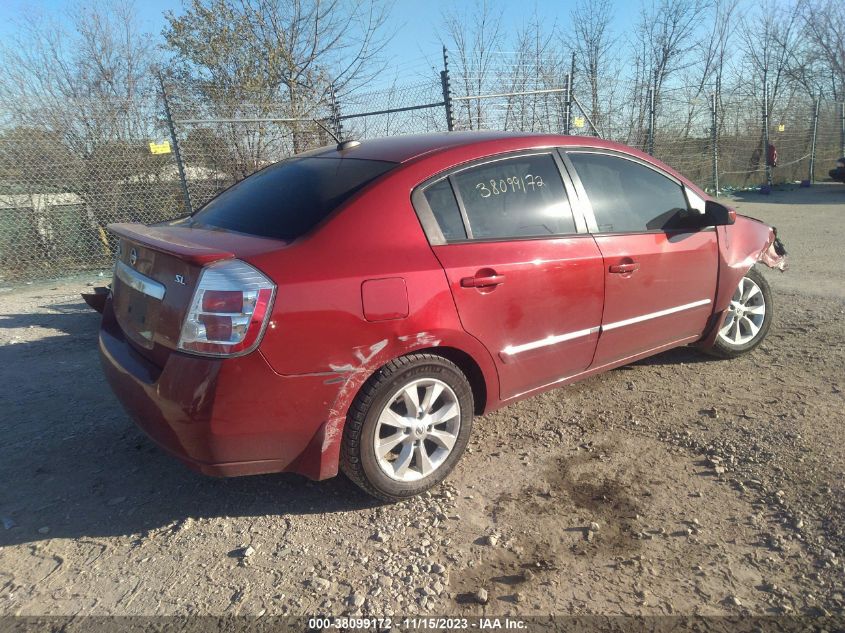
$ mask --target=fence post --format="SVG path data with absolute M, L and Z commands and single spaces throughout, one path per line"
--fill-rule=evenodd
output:
M 648 92 L 649 114 L 648 141 L 648 146 L 647 150 L 650 155 L 654 154 L 655 119 L 655 103 L 654 86 L 650 85 Z
M 159 70 L 158 75 L 163 99 L 165 114 L 173 146 L 174 154 L 186 209 L 189 214 L 193 214 L 192 204 L 186 178 L 184 166 L 182 159 L 178 140 L 176 135 L 174 123 L 172 117 L 167 93 L 161 72 Z
M 568 106 L 566 124 L 566 134 L 571 133 L 572 115 L 572 107 L 574 96 L 574 80 L 576 72 L 576 53 L 573 49 L 571 53 L 570 71 L 567 80 L 567 96 Z
M 809 174 L 808 179 L 810 184 L 814 183 L 814 173 L 816 153 L 817 134 L 820 103 L 820 98 L 817 98 L 815 104 L 813 119 L 811 151 L 809 167 Z
M 342 132 L 342 124 L 340 116 L 340 105 L 336 95 L 334 81 L 330 85 L 330 91 L 329 95 L 330 99 L 331 124 L 335 135 L 339 140 L 343 141 Z
M 845 102 L 841 102 L 840 105 L 840 157 L 845 156 Z
M 772 184 L 772 167 L 769 160 L 769 147 L 770 143 L 769 134 L 769 119 L 768 96 L 768 80 L 764 71 L 763 96 L 763 111 L 762 115 L 763 121 L 763 142 L 762 155 L 765 167 L 766 185 L 770 187 Z
M 714 195 L 718 195 L 720 189 L 719 185 L 718 164 L 718 129 L 717 96 L 714 92 L 711 96 L 711 133 L 712 155 L 712 180 Z
M 452 105 L 451 90 L 448 65 L 448 55 L 446 47 L 443 45 L 443 59 L 444 69 L 440 72 L 442 89 L 444 101 L 447 124 L 447 131 L 454 131 L 454 118 Z
M 566 84 L 564 111 L 564 116 L 563 135 L 569 135 L 571 131 L 572 94 L 572 74 L 568 73 L 565 78 Z

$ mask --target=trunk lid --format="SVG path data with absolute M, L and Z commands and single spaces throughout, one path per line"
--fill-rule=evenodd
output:
M 182 226 L 176 224 L 149 226 L 139 224 L 111 224 L 108 228 L 120 238 L 112 290 L 112 298 L 115 317 L 122 331 L 138 352 L 160 367 L 164 365 L 170 353 L 177 348 L 183 322 L 204 265 L 217 261 L 235 258 L 248 258 L 285 247 L 286 243 L 279 240 L 239 234 L 223 230 Z

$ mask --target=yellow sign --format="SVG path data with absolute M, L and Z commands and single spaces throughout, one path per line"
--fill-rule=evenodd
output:
M 785 124 L 779 124 L 778 127 L 778 132 L 784 132 L 785 130 Z
M 167 154 L 171 152 L 171 147 L 169 141 L 166 140 L 160 143 L 150 142 L 149 144 L 151 154 Z
M 579 128 L 583 128 L 585 124 L 585 118 L 583 117 L 576 117 L 578 116 L 574 117 L 573 122 L 574 127 Z

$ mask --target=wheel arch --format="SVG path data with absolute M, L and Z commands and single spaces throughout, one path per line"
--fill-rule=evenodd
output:
M 705 335 L 693 344 L 697 347 L 708 353 L 713 349 L 716 343 L 720 329 L 728 313 L 728 308 L 726 307 L 717 311 L 712 314 L 705 330 Z M 748 275 L 757 268 L 756 263 L 748 267 L 742 274 L 737 277 L 737 283 Z
M 408 353 L 426 353 L 443 357 L 452 362 L 459 368 L 466 377 L 472 389 L 474 404 L 474 415 L 482 415 L 486 409 L 488 396 L 486 380 L 480 366 L 470 354 L 458 348 L 447 346 L 420 348 Z
M 427 353 L 441 356 L 455 364 L 466 376 L 472 390 L 474 402 L 474 414 L 479 415 L 496 408 L 498 401 L 498 377 L 492 357 L 481 343 L 464 332 L 438 331 L 397 340 L 392 344 L 380 347 L 367 364 L 327 379 L 338 384 L 338 390 L 328 409 L 327 418 L 303 452 L 289 470 L 302 474 L 312 479 L 320 480 L 332 477 L 338 473 L 340 446 L 350 407 L 369 379 L 389 363 L 399 358 L 416 353 Z

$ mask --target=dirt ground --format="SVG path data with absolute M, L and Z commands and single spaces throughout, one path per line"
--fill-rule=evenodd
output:
M 394 505 L 378 505 L 342 477 L 316 484 L 289 474 L 222 480 L 196 475 L 157 449 L 128 419 L 102 379 L 96 349 L 98 318 L 78 298 L 87 283 L 104 283 L 94 276 L 3 290 L 0 300 L 0 614 L 433 614 L 842 614 L 845 603 L 845 287 L 845 186 L 822 186 L 733 199 L 739 211 L 775 224 L 790 253 L 791 269 L 784 274 L 767 270 L 778 310 L 768 339 L 753 354 L 731 361 L 714 360 L 689 349 L 676 350 L 518 404 L 477 420 L 470 450 L 444 485 L 421 498 Z M 487 590 L 488 604 L 479 604 L 478 590 Z

